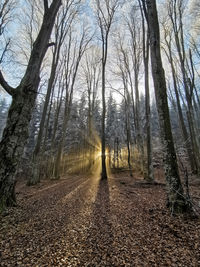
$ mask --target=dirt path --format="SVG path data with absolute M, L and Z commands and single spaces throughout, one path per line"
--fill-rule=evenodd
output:
M 27 187 L 22 183 L 17 186 L 17 195 L 19 207 L 10 210 L 8 215 L 0 218 L 1 222 L 0 231 L 0 266 L 71 266 L 117 266 L 188 266 L 200 266 L 200 221 L 177 218 L 172 218 L 165 207 L 165 194 L 163 185 L 152 186 L 146 185 L 135 179 L 124 174 L 112 176 L 108 181 L 101 181 L 97 172 L 90 177 L 82 176 L 73 176 L 64 178 L 57 182 L 47 181 L 38 186 L 32 187 Z

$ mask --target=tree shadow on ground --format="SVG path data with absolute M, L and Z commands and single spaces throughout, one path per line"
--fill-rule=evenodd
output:
M 92 209 L 90 227 L 87 234 L 85 242 L 84 250 L 83 254 L 81 258 L 81 266 L 85 266 L 86 263 L 90 265 L 86 266 L 112 266 L 111 259 L 112 252 L 113 246 L 113 239 L 112 226 L 110 216 L 110 206 L 109 189 L 108 182 L 105 180 L 99 182 L 96 198 Z

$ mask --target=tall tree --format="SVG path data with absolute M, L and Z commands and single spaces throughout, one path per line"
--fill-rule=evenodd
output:
M 106 84 L 106 67 L 108 51 L 108 47 L 109 35 L 114 16 L 115 13 L 119 5 L 119 0 L 100 0 L 95 0 L 96 4 L 96 11 L 98 24 L 100 31 L 101 35 L 102 51 L 102 130 L 101 134 L 102 150 L 102 167 L 101 178 L 103 179 L 107 179 L 106 162 L 106 157 L 105 148 L 106 144 L 105 137 L 105 128 L 106 106 L 105 94 Z
M 164 70 L 163 68 L 160 49 L 160 34 L 156 2 L 155 0 L 147 1 L 144 0 L 142 1 L 149 29 L 150 39 L 151 62 L 152 66 L 152 73 L 154 84 L 155 93 L 161 133 L 161 137 L 163 146 L 164 156 L 164 160 L 165 174 L 167 186 L 168 201 L 168 205 L 172 213 L 182 213 L 186 211 L 188 207 L 188 205 L 184 197 L 183 190 L 178 170 L 177 160 L 174 145 L 172 134 L 170 121 L 168 104 L 167 97 L 167 90 Z
M 196 168 L 196 172 L 200 173 L 200 151 L 198 141 L 196 137 L 196 132 L 194 120 L 193 96 L 194 92 L 194 74 L 192 78 L 188 74 L 187 67 L 186 69 L 187 62 L 186 45 L 185 45 L 183 25 L 183 19 L 185 8 L 184 1 L 176 0 L 170 0 L 168 3 L 168 14 L 171 22 L 174 35 L 175 39 L 176 49 L 177 49 L 181 72 L 182 76 L 183 86 L 185 93 L 185 97 L 187 105 L 187 116 L 189 128 L 190 137 L 192 148 L 192 152 L 193 152 L 192 156 L 195 161 Z M 192 66 L 193 69 L 193 63 Z
M 179 92 L 177 79 L 178 79 L 175 66 L 175 62 L 174 61 L 175 55 L 173 55 L 172 44 L 172 33 L 171 31 L 167 29 L 167 27 L 163 25 L 164 31 L 164 38 L 166 46 L 166 49 L 164 49 L 165 52 L 171 67 L 174 90 L 176 99 L 176 103 L 178 114 L 180 125 L 182 132 L 182 133 L 184 144 L 187 150 L 188 156 L 189 161 L 191 166 L 191 170 L 195 173 L 197 169 L 196 158 L 195 160 L 194 153 L 191 148 L 191 144 L 190 139 L 187 128 L 185 124 L 183 112 L 182 110 L 180 97 Z
M 55 85 L 55 81 L 57 69 L 59 64 L 58 64 L 60 56 L 60 52 L 67 34 L 68 34 L 69 30 L 74 19 L 78 12 L 78 7 L 80 0 L 66 0 L 59 12 L 55 22 L 54 38 L 54 42 L 52 54 L 52 60 L 50 76 L 48 81 L 47 92 L 45 97 L 45 101 L 42 116 L 40 123 L 39 131 L 35 148 L 33 154 L 33 171 L 32 175 L 29 180 L 29 185 L 38 183 L 40 179 L 39 174 L 39 167 L 40 157 L 39 155 L 41 151 L 40 147 L 42 142 L 43 133 L 45 128 L 45 121 L 52 91 Z M 73 7 L 76 6 L 76 8 Z
M 0 72 L 0 83 L 5 90 L 12 96 L 12 102 L 8 114 L 7 122 L 0 145 L 0 210 L 4 209 L 7 206 L 13 205 L 16 203 L 15 192 L 15 173 L 20 160 L 22 156 L 24 147 L 28 137 L 28 128 L 32 113 L 32 110 L 35 104 L 40 78 L 40 68 L 49 45 L 49 40 L 55 20 L 58 11 L 61 4 L 61 0 L 54 0 L 49 7 L 47 0 L 44 0 L 44 13 L 42 25 L 38 35 L 33 45 L 29 61 L 24 75 L 19 85 L 15 88 L 11 87 L 5 80 L 1 71 Z
M 95 102 L 97 97 L 97 93 L 100 79 L 101 68 L 100 63 L 101 62 L 99 50 L 95 46 L 88 49 L 88 53 L 86 53 L 84 65 L 82 66 L 83 72 L 84 81 L 86 84 L 87 91 L 88 111 L 88 117 L 87 121 L 88 129 L 88 137 L 87 139 L 90 146 L 89 147 L 90 157 L 92 156 L 95 145 L 96 137 L 95 139 L 94 117 L 93 119 L 94 114 L 94 110 Z M 92 162 L 92 157 L 91 160 Z
M 65 77 L 64 84 L 65 90 L 65 94 L 64 113 L 62 125 L 61 135 L 58 146 L 58 149 L 55 162 L 55 177 L 57 180 L 60 176 L 60 167 L 63 150 L 66 134 L 67 127 L 70 116 L 72 103 L 73 99 L 74 89 L 78 71 L 81 59 L 87 48 L 89 43 L 91 40 L 91 36 L 90 36 L 88 31 L 89 29 L 83 26 L 81 30 L 82 31 L 81 36 L 76 37 L 74 41 L 72 40 L 72 28 L 70 31 L 70 36 L 68 42 L 66 46 L 66 58 L 64 67 Z M 74 46 L 72 46 L 73 42 L 74 42 Z M 69 53 L 72 53 L 72 57 L 71 59 L 71 54 Z
M 152 150 L 151 129 L 151 122 L 150 117 L 151 119 L 150 101 L 149 82 L 149 34 L 148 29 L 146 29 L 145 23 L 145 19 L 143 11 L 140 0 L 139 2 L 142 20 L 142 33 L 143 53 L 144 74 L 145 90 L 145 107 L 146 127 L 146 137 L 147 157 L 147 173 L 145 178 L 149 181 L 153 181 L 154 179 L 153 171 L 152 156 Z
M 128 88 L 128 83 L 132 81 L 131 78 L 130 72 L 131 72 L 128 58 L 128 54 L 123 47 L 123 43 L 122 39 L 119 34 L 118 42 L 119 46 L 118 48 L 117 46 L 117 50 L 118 64 L 117 62 L 118 69 L 117 73 L 121 80 L 123 87 L 123 93 L 120 95 L 123 96 L 124 103 L 125 121 L 126 140 L 127 150 L 128 155 L 127 158 L 128 165 L 131 177 L 132 175 L 131 154 L 131 136 L 130 121 L 130 117 L 131 111 L 130 113 L 131 99 L 130 94 Z M 134 100 L 132 97 L 133 110 L 135 106 L 134 104 Z M 131 93 L 133 93 L 132 90 L 132 85 L 131 88 Z M 135 112 L 134 113 L 136 116 Z
M 139 88 L 139 77 L 142 59 L 142 52 L 141 31 L 141 27 L 137 12 L 138 11 L 133 8 L 132 12 L 135 14 L 129 18 L 127 22 L 128 29 L 130 34 L 130 45 L 131 43 L 130 50 L 130 54 L 132 61 L 132 66 L 134 75 L 134 86 L 131 86 L 132 103 L 133 101 L 134 103 L 134 99 L 133 95 L 135 93 L 135 102 L 133 106 L 133 110 L 135 119 L 135 123 L 136 141 L 138 149 L 140 153 L 141 168 L 144 173 L 144 150 L 142 134 L 141 115 L 140 99 Z M 129 73 L 130 84 L 132 83 L 130 74 Z M 135 92 L 133 94 L 133 89 L 133 87 Z

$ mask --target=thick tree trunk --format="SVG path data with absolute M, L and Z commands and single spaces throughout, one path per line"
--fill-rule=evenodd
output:
M 1 73 L 1 85 L 11 93 L 13 98 L 11 106 L 9 110 L 7 122 L 0 145 L 0 210 L 3 210 L 7 206 L 15 204 L 15 196 L 14 192 L 15 186 L 15 173 L 20 160 L 23 154 L 24 147 L 28 137 L 28 128 L 36 98 L 40 77 L 39 79 L 40 68 L 47 49 L 49 40 L 54 23 L 56 15 L 61 4 L 61 0 L 54 0 L 49 8 L 45 8 L 45 12 L 42 25 L 36 41 L 35 40 L 26 72 L 20 84 L 16 89 L 12 90 L 4 80 Z
M 164 162 L 166 182 L 167 186 L 168 200 L 168 204 L 173 214 L 174 213 L 181 213 L 187 210 L 188 206 L 186 201 L 183 195 L 183 190 L 179 175 L 175 150 L 173 140 L 170 121 L 168 105 L 167 98 L 167 93 L 165 76 L 161 58 L 160 49 L 160 38 L 158 18 L 157 14 L 156 1 L 152 0 L 151 1 L 147 0 L 146 3 L 147 11 L 147 15 L 150 37 L 151 56 L 152 72 L 156 97 L 156 101 L 159 118 L 160 127 L 163 146 L 164 152 Z
M 28 128 L 29 122 L 31 118 L 31 112 L 35 102 L 36 94 L 32 93 L 26 94 L 27 88 L 26 86 L 20 87 L 20 91 L 24 91 L 16 94 L 13 98 L 11 106 L 9 110 L 6 128 L 5 128 L 0 146 L 0 202 L 0 210 L 4 208 L 4 206 L 10 206 L 15 204 L 15 198 L 14 189 L 16 181 L 15 180 L 15 173 L 20 159 L 23 153 L 24 146 L 26 141 L 28 137 Z M 35 84 L 36 88 L 39 83 L 39 79 Z

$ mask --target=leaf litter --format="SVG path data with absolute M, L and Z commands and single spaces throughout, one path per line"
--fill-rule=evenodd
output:
M 111 266 L 175 266 L 200 266 L 200 220 L 181 217 L 181 216 L 172 217 L 166 206 L 166 193 L 162 182 L 153 185 L 145 183 L 142 179 L 130 177 L 127 173 L 115 174 L 106 181 L 100 181 L 98 177 L 78 175 L 65 177 L 59 181 L 44 181 L 39 185 L 31 187 L 26 187 L 25 182 L 19 181 L 17 187 L 17 198 L 18 204 L 17 208 L 10 208 L 7 213 L 0 217 L 0 266 L 21 266 L 33 267 L 40 266 L 92 266 L 96 267 Z M 200 186 L 195 184 L 191 186 L 192 192 L 198 200 L 200 196 Z

